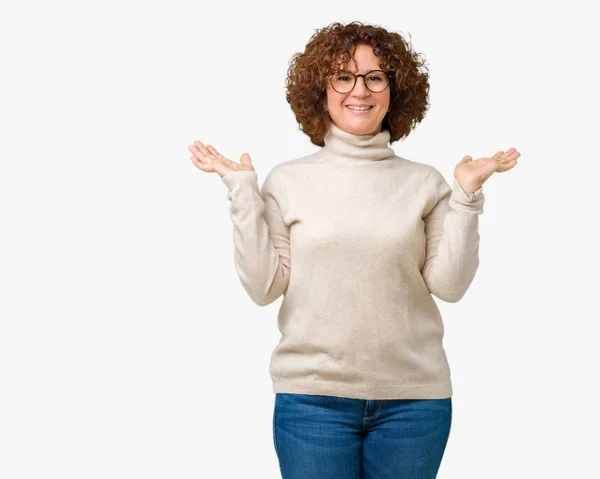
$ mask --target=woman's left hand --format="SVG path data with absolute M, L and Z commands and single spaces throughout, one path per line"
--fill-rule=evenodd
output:
M 505 152 L 500 150 L 490 158 L 485 157 L 474 160 L 469 155 L 465 156 L 455 168 L 454 175 L 461 187 L 466 192 L 476 192 L 490 176 L 496 172 L 504 172 L 513 168 L 517 163 L 517 158 L 522 155 L 515 148 L 511 148 Z

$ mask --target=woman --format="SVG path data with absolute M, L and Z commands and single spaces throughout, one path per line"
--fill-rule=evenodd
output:
M 234 227 L 235 266 L 245 290 L 258 305 L 268 305 L 284 294 L 278 317 L 281 339 L 272 354 L 270 369 L 275 397 L 273 428 L 275 447 L 283 478 L 343 479 L 435 478 L 449 437 L 452 413 L 450 372 L 443 346 L 443 323 L 432 295 L 450 303 L 462 299 L 478 268 L 478 215 L 483 212 L 484 197 L 481 186 L 494 173 L 513 169 L 520 154 L 513 148 L 474 161 L 468 154 L 455 166 L 453 189 L 435 167 L 396 156 L 389 144 L 407 136 L 428 109 L 429 82 L 421 61 L 399 34 L 357 22 L 346 25 L 335 23 L 315 32 L 303 53 L 294 55 L 287 75 L 287 98 L 302 130 L 319 149 L 309 156 L 281 163 L 269 172 L 259 193 L 256 173 L 247 152 L 238 163 L 221 156 L 215 148 L 196 140 L 190 148 L 193 163 L 202 171 L 218 173 L 227 187 Z

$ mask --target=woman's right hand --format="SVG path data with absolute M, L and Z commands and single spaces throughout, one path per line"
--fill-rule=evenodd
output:
M 237 171 L 255 171 L 248 153 L 242 154 L 239 164 L 222 156 L 215 148 L 210 145 L 204 146 L 202 142 L 195 140 L 194 145 L 190 145 L 188 148 L 193 155 L 190 158 L 196 167 L 205 172 L 215 172 L 222 177 L 229 173 Z

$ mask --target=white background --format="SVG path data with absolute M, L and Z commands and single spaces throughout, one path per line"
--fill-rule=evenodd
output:
M 284 81 L 290 57 L 303 49 L 314 31 L 334 21 L 374 23 L 402 34 L 429 61 L 432 108 L 408 139 L 392 145 L 397 155 L 436 166 L 450 183 L 454 167 L 466 153 L 476 158 L 515 146 L 523 154 L 514 170 L 493 176 L 485 183 L 486 206 L 480 221 L 480 267 L 471 288 L 458 304 L 439 303 L 446 326 L 445 344 L 454 386 L 452 431 L 439 474 L 441 479 L 598 477 L 598 330 L 598 161 L 598 30 L 588 2 L 518 2 L 298 2 L 282 4 L 207 2 L 104 2 L 7 2 L 0 10 L 1 59 L 0 282 L 0 468 L 1 478 L 280 478 L 272 437 L 273 394 L 268 369 L 271 352 L 279 340 L 276 318 L 281 299 L 263 309 L 252 302 L 236 277 L 227 190 L 217 173 L 203 173 L 192 164 L 187 146 L 198 138 L 237 162 L 245 150 L 251 155 L 261 183 L 274 165 L 316 151 L 299 129 L 285 98 Z

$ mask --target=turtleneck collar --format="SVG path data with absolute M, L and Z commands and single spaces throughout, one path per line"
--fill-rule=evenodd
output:
M 394 150 L 389 147 L 390 133 L 386 130 L 382 130 L 378 133 L 369 135 L 357 135 L 346 132 L 335 125 L 331 123 L 330 128 L 324 140 L 325 145 L 321 149 L 320 156 L 328 161 L 340 163 L 353 164 L 364 164 L 369 161 L 377 161 L 390 158 L 396 155 Z

